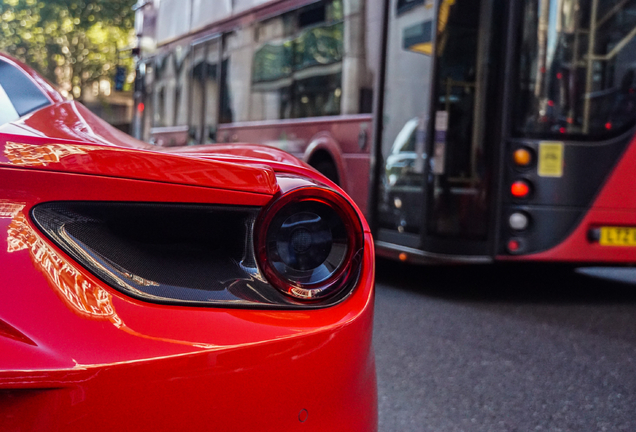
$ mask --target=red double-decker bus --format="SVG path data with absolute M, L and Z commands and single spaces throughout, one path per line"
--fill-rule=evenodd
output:
M 290 152 L 317 169 L 343 188 L 362 208 L 366 208 L 369 189 L 369 165 L 371 141 L 373 89 L 379 63 L 381 36 L 381 8 L 370 0 L 198 0 L 163 0 L 159 1 L 140 1 L 137 5 L 136 25 L 139 41 L 136 94 L 137 115 L 134 121 L 134 136 L 162 147 L 241 142 L 264 144 Z
M 377 116 L 373 193 L 370 208 L 378 253 L 408 261 L 487 262 L 495 260 L 532 260 L 573 262 L 636 263 L 636 82 L 636 0 L 392 0 L 385 3 L 384 49 Z
M 409 262 L 488 262 L 506 260 L 618 263 L 636 263 L 636 194 L 632 190 L 636 173 L 636 0 L 276 0 L 190 1 L 165 0 L 140 2 L 138 12 L 141 55 L 138 72 L 138 113 L 135 134 L 161 146 L 245 141 L 266 144 L 287 150 L 311 164 L 343 187 L 364 210 L 371 223 L 379 254 Z

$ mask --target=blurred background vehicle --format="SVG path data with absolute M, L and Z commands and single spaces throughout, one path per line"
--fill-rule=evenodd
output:
M 236 141 L 259 142 L 291 152 L 331 178 L 352 196 L 370 220 L 378 251 L 385 256 L 411 262 L 491 262 L 495 260 L 533 260 L 575 262 L 630 263 L 636 261 L 636 205 L 629 190 L 636 108 L 634 83 L 636 4 L 630 1 L 558 0 L 529 0 L 511 3 L 498 0 L 467 1 L 393 0 L 382 2 L 343 1 L 243 1 L 229 4 L 210 1 L 186 3 L 168 1 L 139 3 L 137 13 L 140 56 L 137 68 L 135 135 L 161 146 Z
M 438 2 L 397 0 L 385 2 L 384 41 L 387 47 L 382 56 L 376 117 L 369 205 L 367 211 L 380 255 L 411 262 L 485 263 L 495 261 L 522 261 L 636 263 L 636 202 L 633 198 L 630 178 L 636 156 L 636 97 L 634 89 L 634 63 L 636 59 L 636 1 L 550 0 L 498 1 L 445 0 Z
M 373 1 L 332 0 L 310 1 L 262 1 L 244 0 L 229 2 L 210 0 L 188 2 L 167 0 L 159 2 L 147 1 L 137 3 L 137 34 L 139 39 L 133 135 L 158 147 L 240 142 L 261 143 L 289 152 L 318 170 L 340 186 L 364 209 L 367 205 L 371 138 L 373 89 L 378 67 L 381 41 L 381 6 Z

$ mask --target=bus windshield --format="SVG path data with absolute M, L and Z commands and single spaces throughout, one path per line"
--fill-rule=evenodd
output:
M 636 122 L 636 85 L 634 81 L 636 65 L 636 0 L 524 0 L 523 17 L 517 63 L 519 79 L 515 80 L 517 100 L 514 122 L 515 135 L 523 137 L 595 140 L 609 138 L 625 131 Z

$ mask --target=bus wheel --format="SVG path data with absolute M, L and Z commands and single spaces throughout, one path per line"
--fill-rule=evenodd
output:
M 311 164 L 316 170 L 333 182 L 339 186 L 339 178 L 336 166 L 333 162 L 329 160 L 323 159 Z

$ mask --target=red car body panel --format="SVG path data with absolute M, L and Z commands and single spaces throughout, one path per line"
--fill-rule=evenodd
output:
M 241 144 L 213 144 L 192 146 L 176 147 L 169 148 L 166 151 L 179 154 L 192 155 L 208 159 L 239 160 L 249 159 L 252 160 L 266 160 L 271 162 L 296 166 L 309 167 L 309 166 L 287 152 L 268 146 L 260 145 L 239 143 Z
M 13 123 L 29 132 L 42 137 L 106 145 L 151 149 L 150 145 L 142 142 L 112 127 L 89 111 L 86 107 L 74 101 L 63 101 L 38 110 Z
M 55 201 L 159 202 L 264 206 L 295 180 L 277 180 L 276 174 L 291 173 L 328 186 L 330 182 L 299 161 L 279 151 L 258 146 L 230 146 L 179 154 L 144 150 L 136 141 L 111 129 L 78 104 L 51 98 L 53 103 L 0 130 L 0 296 L 0 430 L 242 430 L 373 431 L 377 429 L 377 392 L 372 344 L 374 267 L 373 241 L 363 217 L 364 251 L 360 276 L 355 288 L 342 302 L 320 309 L 268 310 L 160 305 L 133 299 L 107 285 L 68 256 L 36 227 L 29 212 L 37 204 Z
M 248 191 L 273 195 L 278 189 L 273 169 L 265 165 L 255 166 L 241 165 L 220 161 L 181 157 L 169 154 L 106 146 L 62 142 L 36 138 L 23 139 L 19 136 L 2 135 L 0 142 L 0 166 L 32 167 L 48 171 L 58 171 L 81 174 L 95 174 L 123 178 L 139 179 L 226 189 Z
M 636 173 L 636 138 L 630 144 L 600 191 L 593 204 L 571 234 L 557 246 L 544 252 L 517 257 L 513 256 L 497 256 L 499 260 L 550 261 L 610 263 L 636 263 L 636 248 L 621 246 L 601 246 L 598 242 L 590 240 L 588 234 L 589 230 L 603 226 L 615 226 L 636 227 L 636 193 L 629 193 L 634 190 L 634 173 Z

